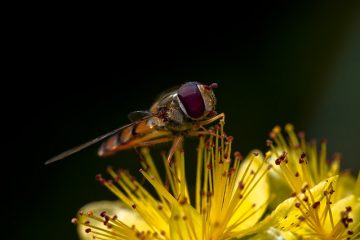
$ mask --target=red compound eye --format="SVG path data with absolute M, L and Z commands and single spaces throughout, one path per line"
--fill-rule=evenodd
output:
M 197 118 L 202 117 L 205 111 L 205 106 L 203 98 L 200 91 L 198 87 L 198 83 L 194 82 L 184 83 L 179 89 L 178 92 L 178 96 L 188 115 L 192 118 Z

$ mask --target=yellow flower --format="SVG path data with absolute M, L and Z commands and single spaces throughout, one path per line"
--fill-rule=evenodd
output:
M 307 143 L 305 139 L 305 134 L 302 132 L 298 133 L 299 137 L 295 134 L 293 125 L 288 124 L 284 127 L 288 135 L 288 141 L 286 141 L 279 126 L 275 126 L 270 133 L 270 136 L 274 141 L 268 141 L 268 145 L 270 146 L 273 159 L 276 165 L 274 168 L 274 173 L 276 173 L 284 179 L 289 185 L 293 192 L 298 192 L 301 188 L 303 182 L 307 182 L 310 187 L 314 187 L 316 184 L 329 177 L 334 176 L 339 174 L 340 166 L 340 154 L 335 154 L 331 162 L 327 161 L 327 144 L 325 140 L 321 141 L 320 147 L 320 151 L 318 151 L 316 141 L 314 141 Z
M 95 205 L 93 210 L 89 210 L 89 205 L 72 221 L 82 228 L 81 232 L 86 232 L 88 237 L 96 237 L 96 239 L 190 239 L 229 239 L 243 237 L 256 231 L 255 225 L 263 215 L 270 200 L 270 192 L 267 178 L 267 174 L 270 168 L 263 156 L 257 152 L 250 153 L 244 160 L 238 152 L 232 157 L 231 153 L 232 137 L 227 137 L 223 131 L 223 121 L 219 126 L 210 131 L 210 137 L 201 137 L 197 151 L 197 163 L 185 159 L 184 151 L 176 151 L 174 164 L 170 168 L 166 162 L 166 157 L 162 156 L 166 171 L 166 181 L 161 179 L 150 154 L 147 148 L 142 149 L 143 160 L 141 174 L 153 187 L 155 191 L 155 196 L 145 189 L 142 184 L 133 178 L 128 172 L 123 170 L 116 173 L 111 167 L 107 170 L 114 180 L 106 180 L 100 175 L 96 178 L 116 195 L 127 208 L 119 207 L 110 211 L 98 211 L 102 205 Z M 188 179 L 185 173 L 185 164 L 196 165 L 196 179 L 194 184 L 187 184 Z M 195 189 L 191 190 L 191 185 L 195 185 Z M 131 219 L 124 217 L 132 215 Z M 252 231 L 248 231 L 251 227 Z
M 261 223 L 259 228 L 267 229 L 268 227 L 275 228 L 285 233 L 290 233 L 294 234 L 293 238 L 288 239 L 321 239 L 325 240 L 356 239 L 359 237 L 360 217 L 360 196 L 355 190 L 354 193 L 335 202 L 332 198 L 337 181 L 338 176 L 333 176 L 322 181 L 314 187 L 311 188 L 305 183 L 301 191 L 282 203 Z M 360 190 L 360 173 L 357 179 L 356 187 Z
M 270 216 L 261 223 L 267 227 L 274 227 L 281 231 L 290 232 L 304 239 L 354 239 L 359 236 L 360 212 L 360 172 L 356 181 L 348 174 L 343 174 L 339 176 L 339 155 L 336 155 L 332 162 L 328 163 L 326 159 L 326 143 L 322 141 L 319 153 L 316 144 L 305 142 L 304 134 L 300 134 L 300 139 L 295 135 L 292 125 L 288 124 L 285 128 L 290 139 L 288 143 L 281 133 L 280 127 L 275 127 L 270 134 L 275 143 L 269 142 L 272 151 L 266 155 L 275 155 L 275 169 L 276 176 L 281 178 L 288 186 L 292 192 L 292 197 L 286 200 L 278 206 Z

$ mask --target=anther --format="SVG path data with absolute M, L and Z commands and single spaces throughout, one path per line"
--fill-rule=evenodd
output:
M 316 209 L 318 206 L 319 208 L 320 202 L 318 201 L 316 202 L 312 205 L 312 208 Z
M 234 153 L 234 157 L 239 160 L 241 160 L 239 161 L 243 160 L 243 156 L 242 155 L 239 151 L 235 151 Z
M 301 189 L 301 192 L 304 193 L 306 192 L 306 190 L 309 186 L 306 182 Z
M 305 217 L 304 216 L 300 216 L 299 218 L 298 216 L 298 220 L 303 221 L 305 221 Z
M 298 137 L 302 139 L 305 138 L 305 134 L 304 131 L 300 131 L 298 134 Z
M 74 217 L 74 218 L 71 219 L 71 223 L 76 224 L 78 223 L 78 219 Z
M 182 205 L 183 205 L 187 203 L 187 199 L 188 198 L 184 197 L 178 202 Z

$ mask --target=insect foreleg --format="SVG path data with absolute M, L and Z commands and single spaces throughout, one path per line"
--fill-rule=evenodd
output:
M 170 167 L 171 164 L 171 160 L 174 154 L 177 149 L 181 144 L 183 142 L 183 138 L 185 138 L 181 135 L 179 136 L 175 136 L 173 143 L 173 144 L 170 150 L 167 158 L 167 162 Z
M 209 119 L 202 121 L 198 122 L 197 124 L 201 126 L 206 125 L 207 125 L 216 121 L 220 119 L 222 120 L 219 120 L 225 122 L 225 115 L 226 114 L 222 113 L 220 114 L 219 114 Z

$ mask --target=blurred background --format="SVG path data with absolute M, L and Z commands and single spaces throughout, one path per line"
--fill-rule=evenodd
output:
M 210 13 L 200 16 L 198 12 L 178 14 L 170 12 L 164 15 L 140 12 L 124 15 L 125 10 L 110 19 L 93 19 L 93 14 L 77 19 L 63 14 L 34 17 L 34 21 L 24 23 L 25 36 L 30 40 L 22 45 L 23 53 L 21 60 L 32 65 L 29 70 L 21 70 L 27 76 L 21 81 L 13 82 L 22 104 L 12 109 L 16 114 L 22 133 L 16 143 L 23 145 L 15 153 L 22 156 L 10 163 L 17 170 L 10 183 L 13 199 L 10 206 L 10 221 L 18 230 L 20 218 L 26 221 L 16 233 L 20 233 L 22 239 L 77 239 L 76 227 L 69 222 L 80 207 L 89 202 L 116 198 L 94 180 L 96 173 L 104 173 L 107 166 L 127 168 L 136 175 L 139 167 L 138 156 L 131 150 L 122 152 L 111 158 L 100 159 L 96 154 L 98 144 L 55 164 L 43 166 L 44 162 L 54 155 L 127 123 L 127 115 L 130 111 L 147 109 L 162 91 L 188 81 L 197 81 L 205 83 L 217 82 L 218 111 L 226 113 L 226 132 L 235 137 L 235 149 L 241 151 L 244 155 L 254 148 L 266 150 L 265 140 L 274 125 L 283 125 L 289 122 L 295 125 L 296 130 L 305 130 L 308 138 L 328 139 L 329 159 L 334 152 L 341 152 L 343 157 L 342 168 L 351 168 L 356 175 L 360 166 L 360 93 L 360 16 L 359 5 L 356 1 L 344 3 L 312 3 L 298 2 L 244 4 L 224 18 L 217 13 Z M 185 145 L 189 166 L 195 162 L 196 139 L 187 139 Z M 161 149 L 168 149 L 169 145 L 154 146 L 154 158 Z

